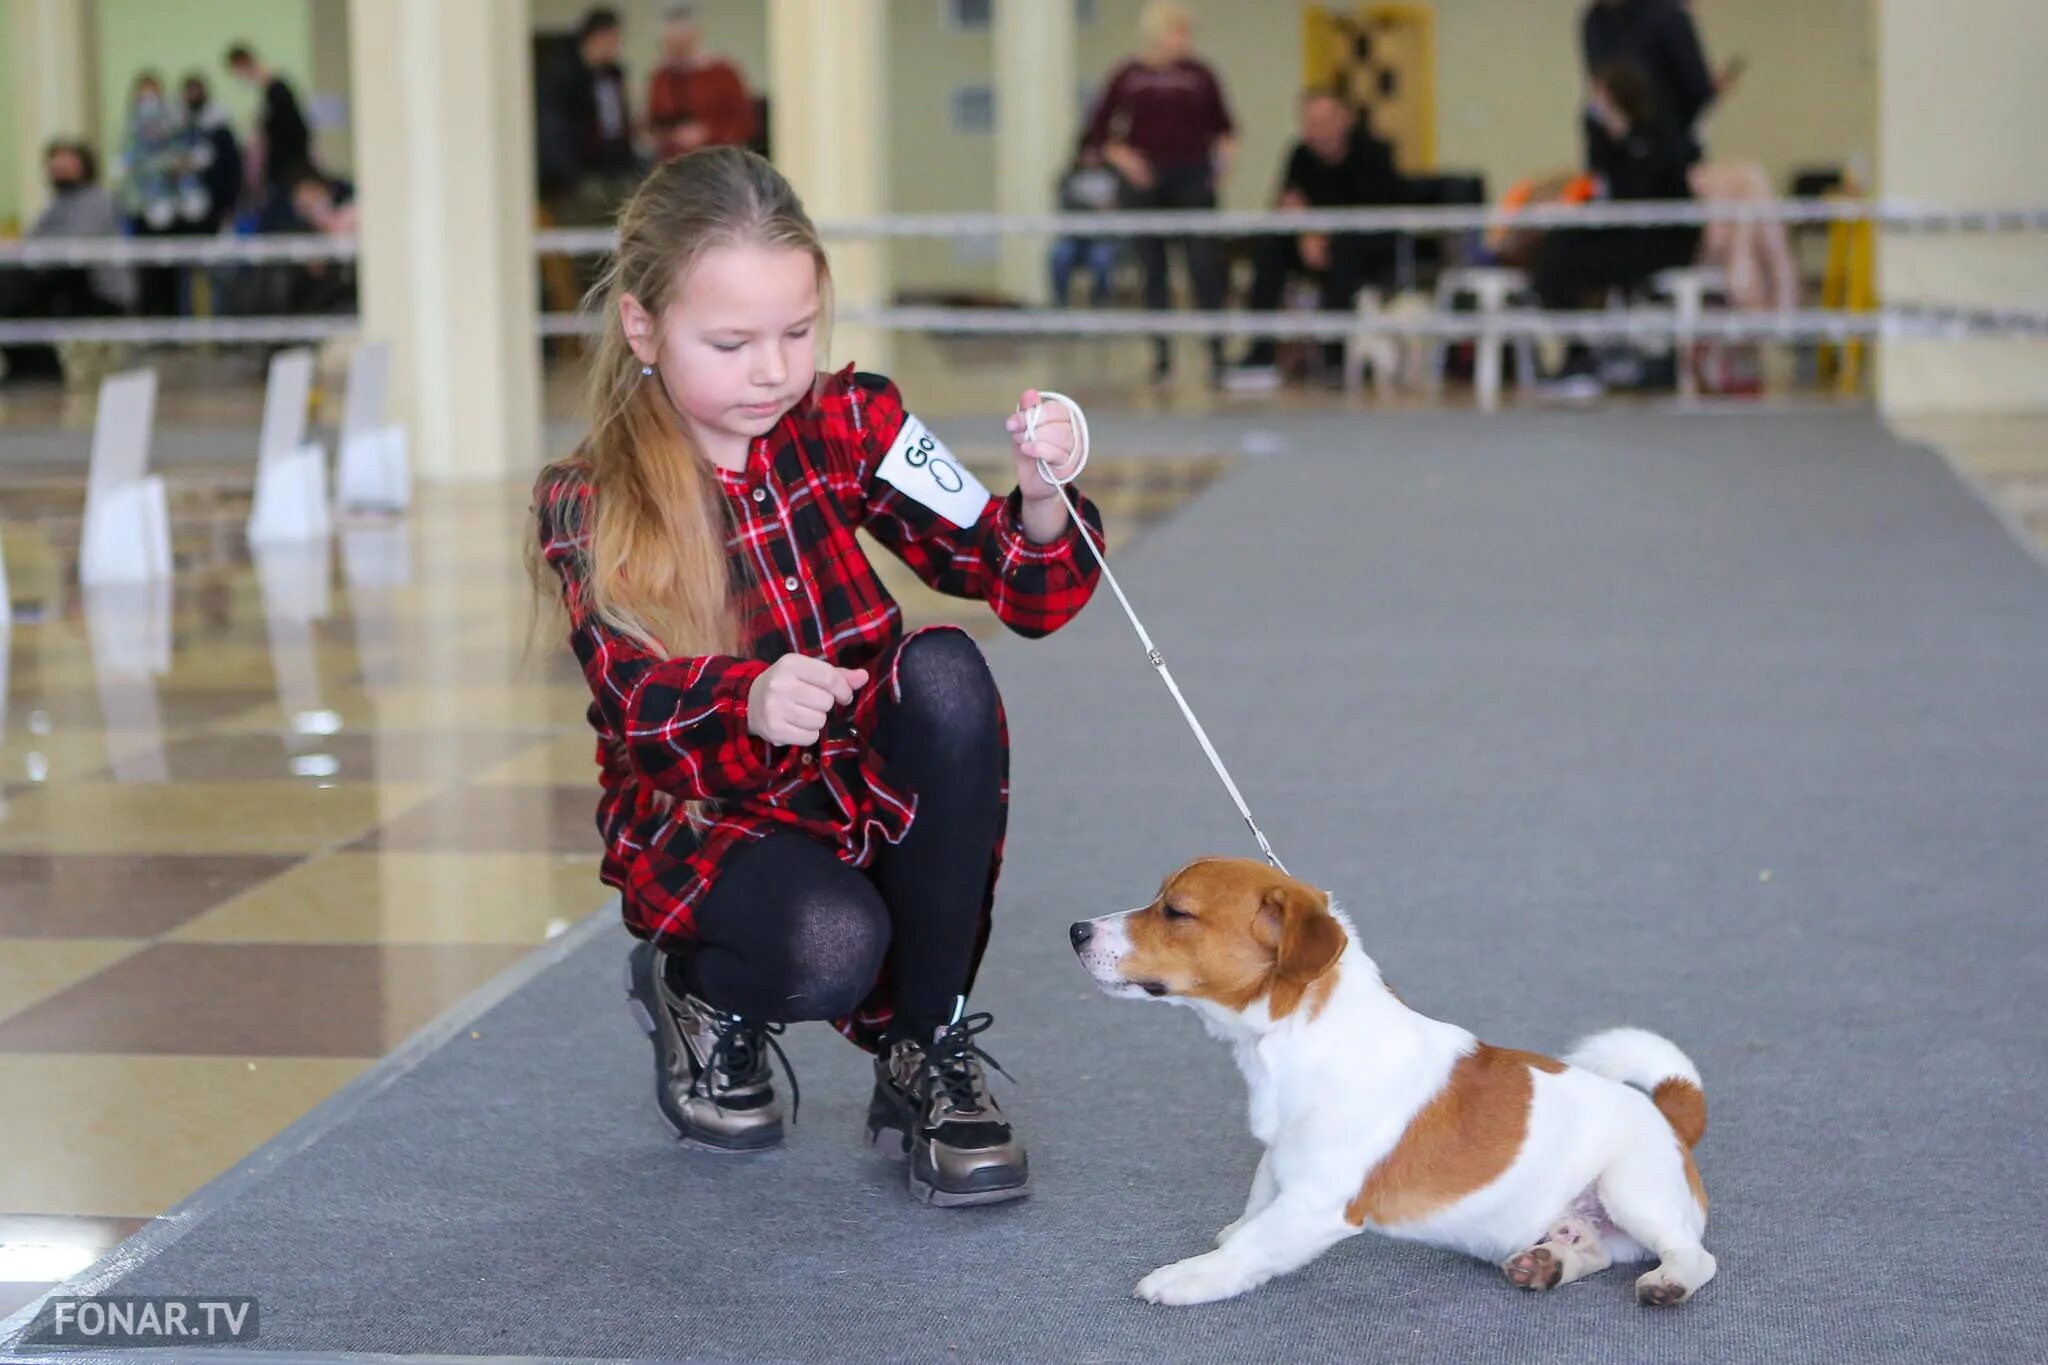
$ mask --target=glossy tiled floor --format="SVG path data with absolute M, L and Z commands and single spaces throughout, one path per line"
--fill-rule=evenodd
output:
M 605 899 L 595 875 L 594 782 L 582 680 L 557 642 L 527 643 L 531 612 L 522 574 L 525 486 L 425 491 L 407 520 L 348 526 L 322 551 L 251 558 L 239 530 L 247 512 L 246 480 L 227 461 L 179 463 L 170 473 L 178 575 L 163 591 L 81 590 L 75 572 L 82 470 L 0 462 L 0 522 L 15 618 L 0 655 L 0 1314 L 135 1230 L 304 1113 L 436 1015 Z M 1197 453 L 1134 461 L 1098 460 L 1088 480 L 1124 544 L 1215 479 L 1230 459 Z M 166 404 L 202 426 L 255 423 L 251 397 L 231 386 Z M 962 606 L 926 594 L 884 555 L 878 561 L 915 619 L 948 619 Z M 962 449 L 994 484 L 1002 451 Z M 45 422 L 72 422 L 51 397 Z M 990 622 L 968 608 L 958 619 L 980 630 Z

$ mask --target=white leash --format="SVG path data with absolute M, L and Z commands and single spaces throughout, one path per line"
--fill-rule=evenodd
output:
M 1086 417 L 1075 400 L 1056 392 L 1039 390 L 1040 403 L 1025 412 L 1025 440 L 1033 441 L 1045 402 L 1058 402 L 1068 413 L 1074 428 L 1076 463 L 1064 479 L 1056 478 L 1043 460 L 1036 461 L 1041 476 L 1056 489 L 1071 519 L 1131 623 L 1151 663 L 1166 686 L 1268 862 L 1283 873 L 1287 872 L 1253 817 L 1246 802 L 1206 732 L 1178 686 L 1159 649 L 1152 640 L 1108 564 L 1104 552 L 1065 489 L 1086 467 L 1090 446 Z

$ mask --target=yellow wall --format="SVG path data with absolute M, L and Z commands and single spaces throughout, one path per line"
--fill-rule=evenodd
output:
M 1879 188 L 1887 197 L 1961 205 L 2038 204 L 2048 199 L 2048 159 L 2039 150 L 2039 131 L 2048 121 L 2048 89 L 2038 77 L 2039 56 L 2048 49 L 2048 7 L 2035 0 L 1972 0 L 1967 4 L 1933 7 L 1920 0 L 1880 0 L 1880 73 L 1884 100 L 1879 128 Z M 2048 237 L 2037 232 L 1966 237 L 1949 234 L 1884 237 L 1879 248 L 1879 294 L 1886 302 L 1941 302 L 1971 306 L 2048 310 Z M 2037 340 L 1887 343 L 1879 348 L 1878 391 L 1886 412 L 2048 411 L 2048 346 Z
M 14 91 L 0 87 L 0 236 L 11 231 L 25 232 L 30 225 L 21 221 L 19 178 L 21 171 L 21 155 L 29 150 L 21 146 L 16 116 Z M 13 55 L 4 45 L 11 41 L 6 14 L 0 14 L 0 79 L 9 80 Z
M 1874 148 L 1874 32 L 1870 0 L 1698 0 L 1693 9 L 1711 65 L 1717 68 L 1737 54 L 1748 60 L 1743 80 L 1707 118 L 1703 130 L 1710 157 L 1760 161 L 1781 191 L 1791 170 L 1808 165 L 1858 163 L 1867 175 Z M 1577 22 L 1585 0 L 1437 0 L 1439 38 L 1438 85 L 1440 162 L 1445 166 L 1481 169 L 1495 191 L 1523 175 L 1576 166 L 1580 153 L 1577 113 L 1582 94 Z

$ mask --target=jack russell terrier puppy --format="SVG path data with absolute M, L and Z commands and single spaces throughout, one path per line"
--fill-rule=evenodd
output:
M 1714 1277 L 1716 1261 L 1702 1246 L 1707 1198 L 1691 1153 L 1705 1129 L 1705 1101 L 1696 1067 L 1674 1044 L 1642 1029 L 1614 1029 L 1583 1040 L 1564 1061 L 1483 1044 L 1466 1030 L 1411 1011 L 1387 987 L 1347 916 L 1322 892 L 1258 862 L 1211 858 L 1179 870 L 1147 906 L 1073 924 L 1069 933 L 1081 963 L 1106 994 L 1189 1005 L 1215 1035 L 1232 1044 L 1250 1090 L 1250 1129 L 1264 1147 L 1243 1216 L 1218 1233 L 1214 1250 L 1157 1269 L 1136 1284 L 1136 1297 L 1179 1306 L 1230 1298 L 1304 1265 L 1333 1245 L 1366 1229 L 1496 1261 L 1512 1284 L 1535 1291 L 1556 1288 L 1621 1262 L 1657 1260 L 1635 1283 L 1640 1303 L 1680 1304 Z

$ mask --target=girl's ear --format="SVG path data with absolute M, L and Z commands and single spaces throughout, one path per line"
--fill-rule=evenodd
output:
M 624 334 L 631 349 L 643 365 L 653 365 L 658 357 L 659 344 L 655 319 L 632 293 L 621 294 L 619 302 L 620 313 Z

